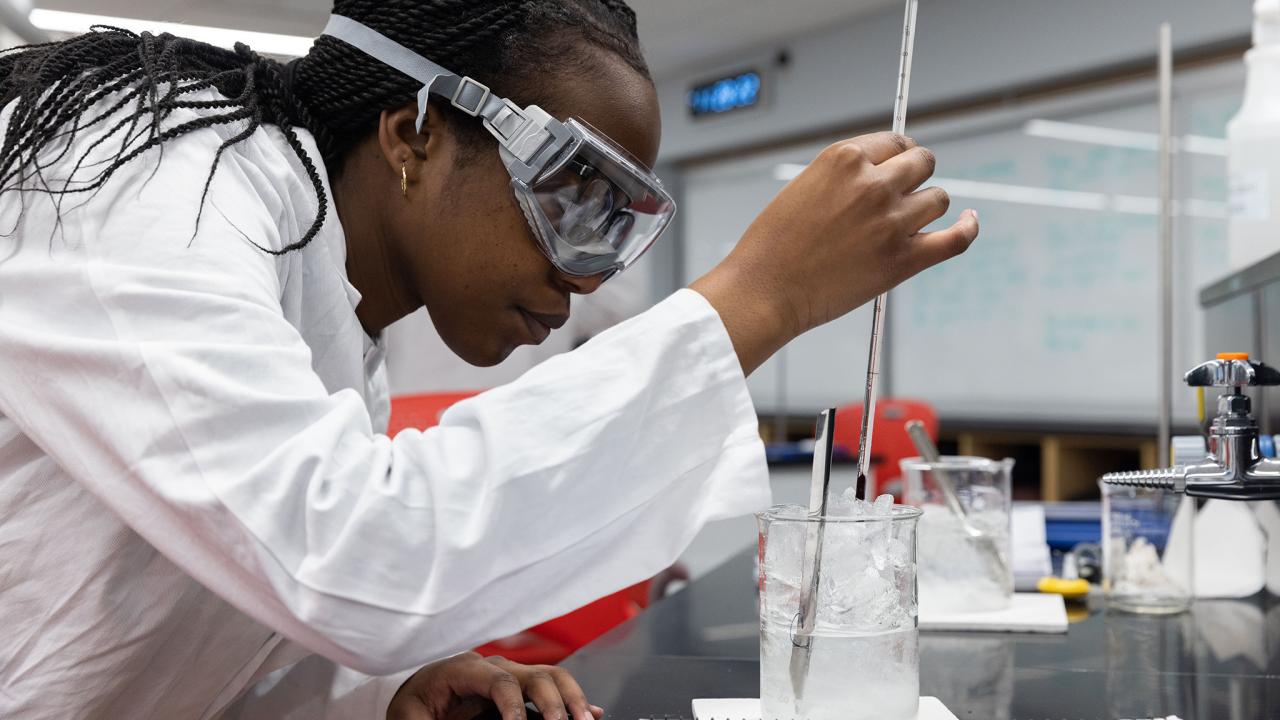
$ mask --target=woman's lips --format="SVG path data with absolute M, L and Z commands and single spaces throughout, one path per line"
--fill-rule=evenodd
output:
M 568 319 L 568 314 L 558 315 L 548 315 L 540 313 L 535 313 L 518 306 L 519 312 L 524 320 L 533 344 L 541 344 L 550 334 L 552 330 L 562 327 Z

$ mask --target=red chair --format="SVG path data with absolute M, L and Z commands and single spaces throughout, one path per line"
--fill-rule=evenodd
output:
M 579 609 L 515 635 L 490 642 L 474 649 L 482 656 L 500 655 L 516 663 L 535 665 L 559 663 L 575 651 L 621 623 L 636 616 L 648 606 L 650 582 L 645 581 L 595 601 Z
M 544 640 L 555 644 L 568 651 L 553 660 L 544 659 L 532 664 L 552 664 L 561 660 L 573 651 L 586 645 L 614 627 L 640 614 L 649 604 L 650 581 L 646 580 L 600 599 L 567 614 L 532 628 L 528 632 Z M 512 660 L 518 662 L 514 657 L 506 656 Z
M 579 609 L 513 636 L 488 643 L 475 649 L 483 656 L 500 655 L 514 662 L 525 664 L 555 664 L 617 625 L 639 614 L 649 604 L 651 583 L 647 580 L 595 601 Z M 392 398 L 387 435 L 392 436 L 407 428 L 425 429 L 437 425 L 446 408 L 479 393 L 465 392 L 423 394 Z
M 911 420 L 921 420 L 930 437 L 937 441 L 938 423 L 936 412 L 930 404 L 919 400 L 899 398 L 885 398 L 877 400 L 873 422 L 873 440 L 872 467 L 874 471 L 876 487 L 867 487 L 868 496 L 894 491 L 900 484 L 901 472 L 899 460 L 919 455 L 905 429 L 905 424 Z M 856 454 L 859 443 L 863 411 L 863 406 L 859 403 L 842 407 L 837 410 L 833 439 L 836 444 L 844 445 L 851 454 Z
M 461 401 L 477 395 L 480 391 L 461 391 L 456 392 L 409 395 L 392 398 L 390 418 L 386 435 L 393 437 L 405 428 L 414 428 L 422 430 L 438 425 L 442 415 L 447 408 Z

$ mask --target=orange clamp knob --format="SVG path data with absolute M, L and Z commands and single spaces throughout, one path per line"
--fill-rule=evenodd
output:
M 1223 352 L 1217 354 L 1217 359 L 1225 361 L 1236 360 L 1242 360 L 1246 361 L 1249 360 L 1249 354 L 1242 352 Z

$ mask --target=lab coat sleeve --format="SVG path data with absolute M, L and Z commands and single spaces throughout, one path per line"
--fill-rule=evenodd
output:
M 89 250 L 72 256 L 31 247 L 6 261 L 0 324 L 0 411 L 151 544 L 203 584 L 255 619 L 340 664 L 376 675 L 400 671 L 547 620 L 659 571 L 673 561 L 705 522 L 762 508 L 769 498 L 763 450 L 742 372 L 720 319 L 702 296 L 686 289 L 578 349 L 539 365 L 516 381 L 457 405 L 434 430 L 378 434 L 357 391 L 327 392 L 310 366 L 310 350 L 280 313 L 274 269 L 242 238 L 219 244 L 147 241 L 159 220 L 130 239 L 131 252 Z

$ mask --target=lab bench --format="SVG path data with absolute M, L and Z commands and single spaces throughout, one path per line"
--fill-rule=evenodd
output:
M 1098 604 L 1080 610 L 1066 635 L 921 632 L 921 694 L 939 697 L 959 718 L 982 720 L 1108 720 L 1175 717 L 1184 720 L 1261 720 L 1280 717 L 1280 603 L 1273 597 L 1239 601 L 1199 601 L 1191 613 L 1169 616 L 1143 616 L 1108 613 Z M 606 719 L 690 718 L 693 698 L 758 697 L 758 648 L 754 547 L 743 549 L 724 564 L 578 652 L 563 664 L 580 682 L 593 703 L 606 707 Z

